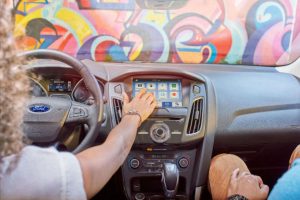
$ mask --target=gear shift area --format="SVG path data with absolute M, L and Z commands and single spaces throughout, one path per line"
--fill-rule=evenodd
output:
M 163 188 L 164 194 L 166 198 L 171 199 L 175 198 L 177 191 L 179 183 L 179 171 L 176 164 L 170 163 L 164 163 L 163 166 L 162 173 L 162 177 L 161 181 Z
M 122 169 L 126 192 L 131 200 L 188 200 L 193 199 L 194 187 L 192 180 L 194 180 L 193 172 L 194 162 L 196 155 L 196 150 L 183 150 L 175 154 L 167 152 L 149 152 L 151 153 L 131 152 L 126 162 L 123 166 Z

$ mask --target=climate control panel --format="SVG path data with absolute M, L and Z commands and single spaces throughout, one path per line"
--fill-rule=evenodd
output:
M 128 157 L 127 164 L 128 168 L 132 170 L 147 173 L 156 173 L 161 172 L 162 166 L 163 168 L 163 163 L 167 162 L 168 163 L 172 163 L 176 164 L 178 168 L 183 170 L 189 167 L 191 163 L 191 159 L 192 155 L 189 153 L 166 154 L 161 154 L 163 153 L 156 154 L 152 153 L 150 154 L 146 153 L 144 154 L 132 154 Z

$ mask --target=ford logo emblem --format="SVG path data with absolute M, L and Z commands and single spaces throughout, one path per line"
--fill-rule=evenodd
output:
M 46 112 L 50 110 L 50 106 L 49 105 L 41 104 L 37 104 L 29 106 L 30 111 L 37 113 L 42 113 Z

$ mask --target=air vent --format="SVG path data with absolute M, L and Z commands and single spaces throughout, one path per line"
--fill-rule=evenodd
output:
M 115 120 L 116 124 L 119 124 L 121 120 L 122 116 L 122 110 L 123 104 L 122 100 L 118 99 L 115 99 L 114 97 L 113 101 L 113 105 Z
M 192 107 L 188 124 L 187 132 L 188 136 L 190 134 L 194 134 L 200 131 L 202 122 L 202 118 L 203 104 L 203 99 L 198 99 L 194 101 Z

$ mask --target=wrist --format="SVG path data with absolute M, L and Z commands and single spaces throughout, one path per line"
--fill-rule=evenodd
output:
M 140 126 L 142 122 L 142 117 L 140 113 L 138 111 L 134 110 L 130 110 L 127 112 L 123 113 L 123 117 L 128 116 L 135 116 L 139 118 L 139 121 L 138 126 Z
M 122 120 L 124 120 L 128 121 L 128 124 L 133 124 L 137 126 L 137 127 L 139 126 L 141 121 L 139 115 L 135 115 L 131 114 L 129 115 L 130 114 L 125 114 L 124 116 L 123 114 Z

